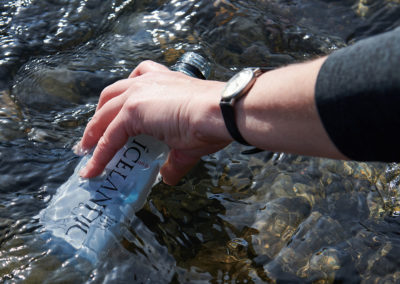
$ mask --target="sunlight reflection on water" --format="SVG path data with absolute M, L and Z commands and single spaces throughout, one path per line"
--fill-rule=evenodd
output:
M 78 0 L 74 1 L 2 1 L 0 20 L 0 88 L 0 280 L 12 282 L 101 282 L 130 281 L 154 283 L 204 281 L 216 282 L 321 281 L 399 281 L 400 224 L 399 219 L 399 170 L 397 164 L 343 162 L 267 152 L 249 156 L 240 155 L 241 147 L 235 143 L 215 154 L 204 158 L 178 186 L 172 187 L 161 184 L 155 187 L 145 206 L 127 228 L 126 237 L 98 267 L 62 260 L 62 251 L 48 245 L 42 237 L 35 215 L 48 204 L 57 189 L 71 174 L 78 161 L 70 149 L 78 140 L 94 111 L 99 93 L 108 84 L 126 76 L 141 60 L 150 59 L 170 65 L 186 50 L 202 50 L 213 63 L 213 79 L 226 80 L 238 69 L 247 66 L 275 67 L 325 54 L 361 38 L 399 25 L 399 16 L 390 21 L 400 9 L 396 1 L 376 1 L 373 6 L 363 1 L 167 1 Z

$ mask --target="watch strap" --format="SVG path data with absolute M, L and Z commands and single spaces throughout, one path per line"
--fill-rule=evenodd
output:
M 235 116 L 235 112 L 233 107 L 230 102 L 222 100 L 220 102 L 220 107 L 225 124 L 228 131 L 232 138 L 236 141 L 244 145 L 245 145 L 249 146 L 250 144 L 244 139 L 239 130 L 237 126 Z

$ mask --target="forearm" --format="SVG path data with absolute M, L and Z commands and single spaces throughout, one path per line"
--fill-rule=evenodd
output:
M 315 104 L 314 91 L 318 73 L 325 58 L 321 58 L 313 61 L 285 67 L 265 73 L 257 78 L 256 82 L 247 95 L 242 98 L 235 106 L 236 119 L 240 132 L 250 144 L 262 149 L 300 154 L 343 159 L 347 158 L 339 152 L 329 138 L 320 120 Z M 218 101 L 213 99 L 215 115 L 213 119 L 215 127 L 209 127 L 211 122 L 209 117 L 207 123 L 208 127 L 204 127 L 205 131 L 211 131 L 215 134 L 220 133 L 222 139 L 231 139 L 225 127 L 220 111 L 215 105 Z

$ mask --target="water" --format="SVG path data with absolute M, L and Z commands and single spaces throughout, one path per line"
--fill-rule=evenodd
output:
M 48 205 L 56 190 L 72 173 L 78 161 L 70 149 L 79 139 L 88 120 L 93 114 L 99 93 L 104 86 L 127 75 L 142 60 L 149 58 L 170 66 L 184 51 L 202 49 L 213 61 L 213 79 L 227 80 L 238 68 L 246 66 L 262 66 L 275 67 L 320 55 L 370 35 L 399 26 L 399 1 L 282 1 L 125 1 L 119 0 L 25 1 L 0 1 L 0 12 L 0 278 L 2 282 L 52 283 L 59 282 L 128 282 L 167 283 L 171 282 L 254 283 L 283 280 L 332 282 L 399 281 L 400 276 L 399 165 L 393 164 L 345 162 L 266 152 L 248 156 L 238 154 L 242 148 L 236 144 L 205 158 L 175 188 L 160 183 L 153 190 L 144 208 L 137 213 L 131 226 L 126 228 L 126 237 L 96 268 L 83 263 L 78 268 L 69 261 L 62 260 L 62 253 L 44 243 L 39 222 L 35 216 Z

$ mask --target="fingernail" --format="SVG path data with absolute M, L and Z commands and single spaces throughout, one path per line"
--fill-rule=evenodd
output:
M 86 155 L 87 153 L 88 155 L 89 150 L 85 149 L 81 146 L 81 142 L 79 141 L 78 143 L 74 145 L 72 149 L 75 155 L 82 156 Z
M 86 167 L 82 168 L 79 172 L 79 174 L 82 178 L 86 178 L 87 176 L 88 171 Z

